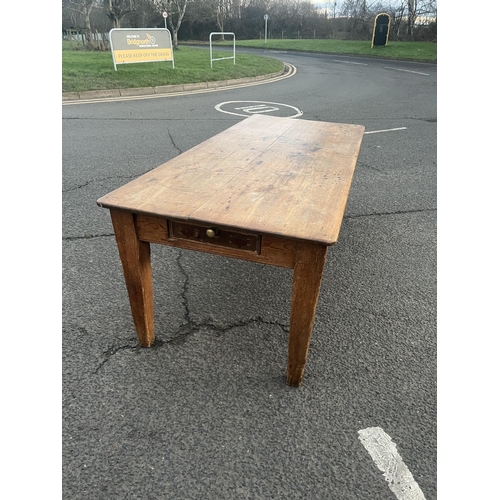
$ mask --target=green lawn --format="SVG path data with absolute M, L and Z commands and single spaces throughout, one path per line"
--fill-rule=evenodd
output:
M 213 70 L 210 66 L 209 51 L 190 47 L 181 47 L 174 52 L 174 70 L 171 62 L 163 62 L 128 64 L 117 65 L 117 72 L 114 68 L 112 56 L 110 51 L 92 51 L 72 50 L 68 42 L 63 42 L 62 61 L 62 92 L 83 92 L 81 91 L 145 87 L 235 79 L 279 72 L 283 69 L 283 63 L 275 58 L 236 53 L 235 65 L 232 60 L 213 61 Z M 213 57 L 228 57 L 228 52 L 214 52 Z
M 371 41 L 353 41 L 313 39 L 296 39 L 298 40 L 277 39 L 269 40 L 268 38 L 267 43 L 263 40 L 250 40 L 236 41 L 236 46 L 281 50 L 300 51 L 362 56 L 437 63 L 437 43 L 429 42 L 390 42 L 385 46 L 379 46 L 371 48 Z

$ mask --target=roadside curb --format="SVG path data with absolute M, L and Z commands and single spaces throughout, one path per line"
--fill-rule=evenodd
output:
M 78 92 L 70 92 L 62 93 L 62 101 L 86 100 L 91 99 L 121 97 L 168 94 L 172 93 L 190 91 L 228 87 L 240 84 L 269 80 L 279 77 L 288 72 L 288 68 L 285 64 L 283 69 L 278 72 L 270 74 L 238 79 L 193 83 L 148 87 L 90 91 Z

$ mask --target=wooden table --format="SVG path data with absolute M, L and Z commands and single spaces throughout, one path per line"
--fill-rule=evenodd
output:
M 150 347 L 154 341 L 153 295 L 150 242 L 294 269 L 293 279 L 288 354 L 287 384 L 298 387 L 302 382 L 313 325 L 327 248 L 337 241 L 354 170 L 364 131 L 363 126 L 254 115 L 99 199 L 96 204 L 109 209 L 121 260 L 133 318 L 140 346 Z

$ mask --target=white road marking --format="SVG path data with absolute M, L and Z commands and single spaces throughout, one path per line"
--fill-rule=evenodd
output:
M 226 102 L 220 103 L 215 106 L 216 110 L 224 113 L 238 116 L 247 117 L 251 114 L 260 113 L 266 113 L 274 111 L 278 111 L 282 108 L 289 108 L 296 113 L 291 116 L 287 116 L 287 118 L 295 118 L 303 115 L 303 112 L 299 109 L 297 107 L 281 103 L 258 101 L 228 101 Z M 233 111 L 229 111 L 221 108 L 225 105 L 238 104 L 252 103 L 255 105 L 246 105 L 239 107 L 233 107 L 234 110 L 242 110 L 249 114 L 237 113 Z M 229 106 L 230 110 L 231 106 Z
M 391 437 L 384 432 L 380 427 L 373 427 L 358 431 L 359 439 L 374 461 L 377 466 L 384 474 L 385 479 L 389 483 L 389 487 L 399 500 L 425 500 L 423 493 L 397 451 L 396 445 L 392 442 Z
M 395 128 L 382 130 L 370 131 L 364 133 L 365 135 L 368 134 L 372 134 L 386 132 L 402 130 L 407 130 L 407 127 L 398 127 L 400 128 Z
M 188 95 L 228 90 L 272 83 L 294 76 L 297 71 L 297 67 L 285 62 L 285 66 L 288 68 L 289 72 L 281 76 L 272 79 L 224 86 L 220 87 L 194 90 L 168 93 L 131 96 L 125 96 L 104 98 L 86 99 L 82 99 L 67 101 L 63 101 L 62 105 L 86 104 L 106 102 L 116 102 L 130 100 L 138 100 L 162 98 L 183 96 Z
M 359 65 L 363 65 L 367 66 L 369 64 L 364 63 L 348 61 L 338 60 L 334 60 L 334 62 L 344 63 L 349 64 Z
M 430 75 L 426 73 L 409 70 L 399 68 L 389 67 L 384 67 L 385 69 L 389 69 L 397 71 L 407 72 L 415 74 L 418 74 L 426 76 L 430 76 Z
M 257 114 L 270 112 L 278 110 L 279 108 L 263 104 L 261 105 L 249 106 L 239 107 L 234 109 L 241 109 L 247 113 L 253 114 L 257 113 L 259 113 Z

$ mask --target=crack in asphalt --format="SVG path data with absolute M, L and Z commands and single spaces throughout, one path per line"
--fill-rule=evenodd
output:
M 438 208 L 427 208 L 429 209 L 408 210 L 404 210 L 389 212 L 382 212 L 378 213 L 376 212 L 368 214 L 346 215 L 344 217 L 345 219 L 349 219 L 366 217 L 381 216 L 410 214 L 417 213 L 421 213 L 436 212 Z
M 187 272 L 183 267 L 180 261 L 183 253 L 179 250 L 177 256 L 175 260 L 178 267 L 181 273 L 184 277 L 184 281 L 183 286 L 181 293 L 182 304 L 184 309 L 184 317 L 185 323 L 180 328 L 182 332 L 183 327 L 192 325 L 192 320 L 191 322 L 190 316 L 188 300 L 187 296 L 189 284 L 189 276 Z
M 171 133 L 169 129 L 168 128 L 166 129 L 171 142 L 173 146 L 178 152 L 180 155 L 183 152 L 176 144 Z
M 93 183 L 106 181 L 112 179 L 129 179 L 133 180 L 142 175 L 152 170 L 149 169 L 144 172 L 132 175 L 115 175 L 98 179 L 90 180 L 82 184 L 61 190 L 63 194 L 81 189 L 88 186 Z M 170 140 L 173 147 L 178 153 L 179 156 L 183 152 L 177 145 L 169 129 L 167 128 L 167 132 Z M 173 158 L 169 158 L 167 161 Z
M 95 370 L 94 373 L 95 374 L 102 368 L 105 363 L 106 363 L 118 352 L 126 349 L 134 351 L 138 349 L 141 346 L 137 345 L 134 346 L 130 345 L 125 345 L 123 346 L 115 347 L 111 347 L 105 351 L 104 352 L 103 354 L 104 358 Z
M 358 164 L 367 168 L 372 169 L 376 171 L 385 175 L 387 175 L 387 173 L 380 169 L 372 166 L 372 165 L 367 164 L 362 162 L 358 160 L 357 163 Z
M 184 341 L 185 337 L 190 334 L 203 328 L 205 328 L 215 333 L 220 334 L 226 333 L 234 328 L 245 326 L 255 323 L 261 323 L 280 327 L 284 332 L 288 333 L 288 325 L 282 324 L 276 321 L 271 321 L 265 320 L 260 316 L 253 317 L 231 323 L 223 326 L 212 323 L 208 321 L 198 322 L 194 321 L 191 317 L 187 295 L 189 287 L 189 274 L 184 268 L 181 262 L 183 252 L 179 251 L 175 260 L 180 271 L 184 278 L 183 287 L 181 293 L 182 305 L 184 309 L 184 323 L 179 327 L 178 334 L 166 341 L 162 341 L 162 345 L 170 343 L 178 343 Z
M 105 181 L 112 179 L 134 179 L 150 171 L 150 169 L 142 173 L 126 176 L 125 175 L 121 176 L 114 175 L 109 177 L 91 180 L 88 181 L 83 184 L 68 188 L 62 190 L 62 194 L 78 190 L 88 186 L 93 183 Z
M 184 323 L 180 325 L 176 335 L 167 340 L 162 340 L 157 337 L 150 348 L 160 348 L 168 344 L 179 344 L 184 342 L 188 336 L 204 328 L 216 334 L 221 335 L 235 328 L 246 326 L 257 323 L 270 325 L 280 327 L 284 333 L 289 333 L 289 325 L 274 321 L 266 320 L 260 316 L 256 316 L 225 325 L 217 325 L 207 321 L 201 322 L 197 322 L 192 319 L 190 313 L 187 295 L 189 286 L 189 275 L 182 265 L 181 260 L 183 253 L 180 249 L 175 260 L 184 280 L 182 290 L 180 295 L 183 309 L 184 309 Z M 94 372 L 95 374 L 116 354 L 121 351 L 126 350 L 136 351 L 142 348 L 138 345 L 126 345 L 115 347 L 111 347 L 103 352 L 103 359 Z
M 63 236 L 62 241 L 72 241 L 90 239 L 105 237 L 115 237 L 114 233 L 103 233 L 105 234 L 92 235 L 76 236 L 72 236 L 64 237 Z
M 437 123 L 437 117 L 434 117 L 430 118 L 412 118 L 419 121 L 423 121 L 431 123 Z

